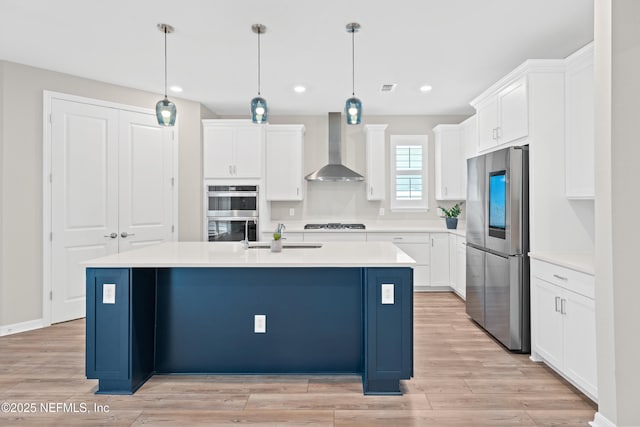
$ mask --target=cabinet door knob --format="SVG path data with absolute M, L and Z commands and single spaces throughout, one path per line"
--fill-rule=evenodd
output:
M 558 279 L 563 281 L 567 281 L 569 279 L 566 277 L 555 274 L 552 276 Z
M 104 235 L 104 237 L 108 237 L 114 239 L 115 237 L 116 239 L 118 235 L 116 235 L 118 234 L 114 232 L 108 235 Z
M 561 314 L 566 315 L 566 299 L 561 299 L 560 312 Z
M 560 312 L 560 297 L 556 296 L 555 299 L 555 312 Z
M 121 234 L 121 237 L 124 238 L 128 237 L 129 236 L 135 236 L 135 233 L 128 233 L 125 231 L 124 230 Z

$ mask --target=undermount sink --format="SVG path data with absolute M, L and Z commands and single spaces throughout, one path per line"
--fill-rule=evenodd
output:
M 283 242 L 282 249 L 298 249 L 321 248 L 323 243 L 309 242 L 293 242 L 289 243 Z M 250 242 L 248 248 L 251 249 L 270 249 L 270 242 Z

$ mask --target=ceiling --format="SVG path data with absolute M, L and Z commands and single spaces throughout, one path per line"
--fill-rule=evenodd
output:
M 184 87 L 183 93 L 168 95 L 200 102 L 219 115 L 248 114 L 250 101 L 257 93 L 257 35 L 250 30 L 253 23 L 267 25 L 267 33 L 261 36 L 262 64 L 262 96 L 268 100 L 271 115 L 316 114 L 342 110 L 346 99 L 351 95 L 351 35 L 344 29 L 347 22 L 359 22 L 362 28 L 355 36 L 355 93 L 363 102 L 364 114 L 470 114 L 474 111 L 467 103 L 526 59 L 564 58 L 593 39 L 593 0 L 332 0 L 314 1 L 292 0 L 184 0 L 179 2 L 166 0 L 0 0 L 0 59 L 6 60 L 161 94 L 164 84 L 163 35 L 155 26 L 162 22 L 175 26 L 175 32 L 168 35 L 168 84 Z M 397 83 L 394 92 L 380 93 L 381 84 Z M 303 95 L 292 91 L 295 84 L 304 84 L 308 89 Z M 427 83 L 434 89 L 424 94 L 418 89 Z

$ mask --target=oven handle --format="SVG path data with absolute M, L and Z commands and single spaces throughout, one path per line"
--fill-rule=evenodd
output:
M 220 217 L 229 218 L 258 218 L 258 210 L 222 210 L 218 211 L 214 210 L 207 210 L 207 217 L 212 218 Z
M 223 192 L 215 191 L 217 192 L 209 191 L 211 192 L 207 192 L 208 197 L 257 197 L 259 193 L 255 192 Z
M 255 222 L 259 221 L 257 216 L 251 217 L 213 217 L 209 216 L 206 218 L 210 221 L 251 221 Z

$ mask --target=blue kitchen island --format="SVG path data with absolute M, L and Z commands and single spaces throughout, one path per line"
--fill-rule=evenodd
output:
M 362 374 L 364 394 L 400 394 L 400 380 L 412 378 L 413 370 L 413 260 L 390 242 L 325 242 L 322 246 L 299 244 L 275 253 L 257 243 L 246 250 L 240 243 L 170 242 L 86 262 L 87 311 L 86 328 L 86 377 L 98 380 L 98 394 L 132 394 L 153 374 Z

